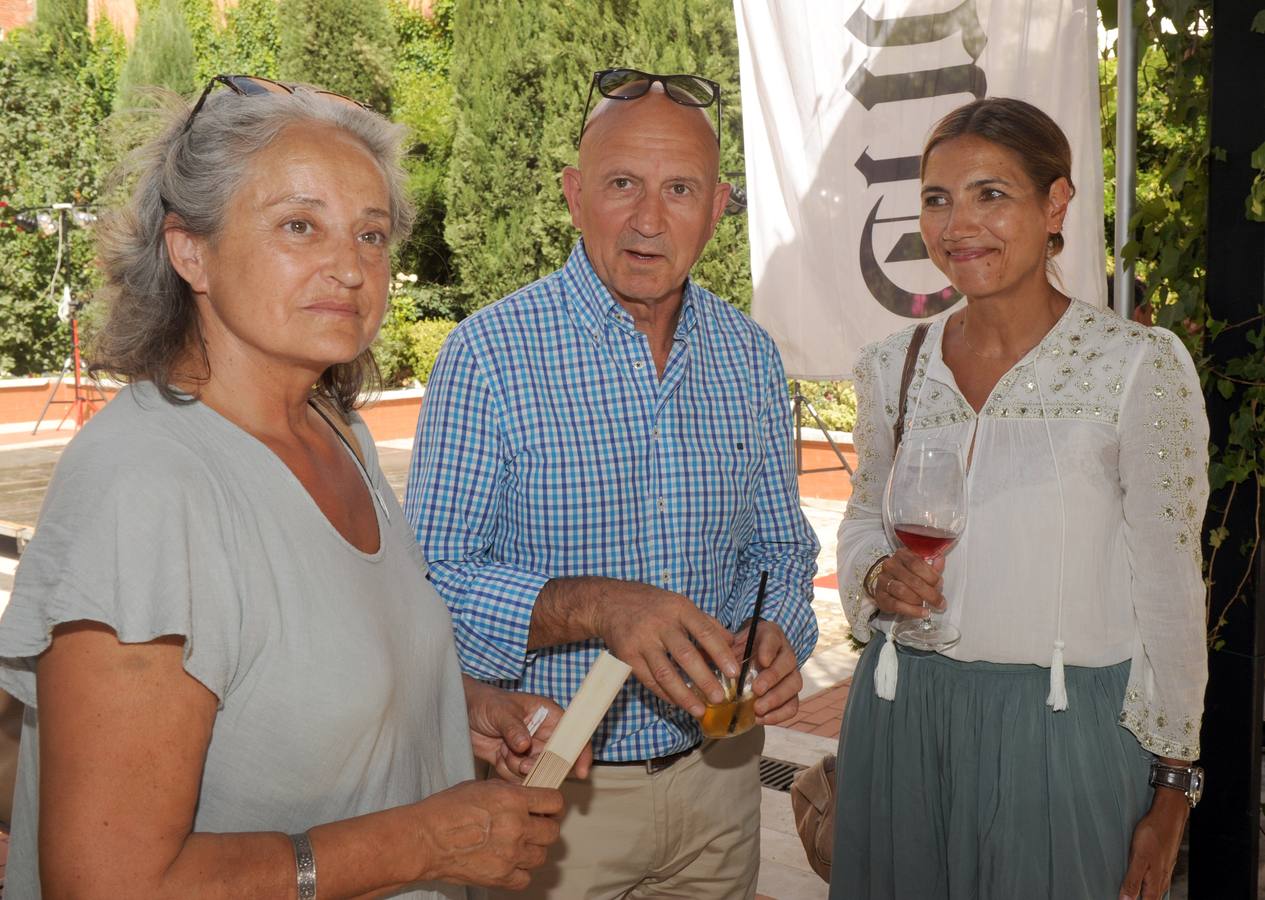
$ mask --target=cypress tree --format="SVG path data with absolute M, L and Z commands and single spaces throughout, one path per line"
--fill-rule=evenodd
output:
M 703 0 L 679 0 L 673 3 L 655 3 L 644 0 L 637 4 L 634 20 L 637 28 L 628 32 L 625 53 L 635 67 L 663 73 L 683 72 L 702 75 L 720 84 L 723 104 L 720 170 L 721 178 L 745 189 L 737 33 L 732 4 Z M 746 215 L 728 215 L 723 217 L 712 240 L 691 273 L 703 285 L 749 313 L 752 289 Z
M 464 304 L 470 310 L 491 302 L 561 265 L 577 238 L 562 196 L 559 172 L 577 159 L 575 140 L 593 71 L 622 65 L 654 72 L 699 74 L 721 83 L 724 107 L 721 173 L 743 173 L 736 28 L 731 5 L 710 0 L 678 0 L 672 4 L 645 0 L 604 0 L 574 4 L 560 0 L 465 0 L 457 5 L 453 70 L 457 121 L 449 170 L 446 233 L 458 269 Z M 751 304 L 750 266 L 745 217 L 725 217 L 693 273 L 702 284 L 746 310 Z
M 227 19 L 224 68 L 228 73 L 256 75 L 275 79 L 279 77 L 278 64 L 279 50 L 278 25 L 278 12 L 276 0 L 244 0 L 225 14 Z
M 432 5 L 429 16 L 424 15 L 402 0 L 391 0 L 389 6 L 397 41 L 393 81 L 392 106 L 394 119 L 409 127 L 411 142 L 404 164 L 409 178 L 409 189 L 418 213 L 412 235 L 397 249 L 398 271 L 417 275 L 425 283 L 447 284 L 452 278 L 449 249 L 443 235 L 446 206 L 444 183 L 452 142 L 453 116 L 449 68 L 452 50 L 452 0 L 440 0 Z M 435 310 L 422 310 L 424 314 L 433 315 Z
M 231 71 L 227 66 L 227 48 L 231 35 L 223 25 L 224 20 L 214 0 L 183 0 L 182 5 L 185 22 L 191 38 L 193 69 L 193 84 L 199 89 L 209 82 L 211 76 Z M 231 69 L 232 73 L 237 73 L 238 69 Z
M 87 0 L 38 0 L 36 7 L 35 28 L 52 39 L 55 52 L 61 54 L 76 54 L 87 49 L 90 42 L 87 25 Z
M 383 112 L 389 112 L 394 36 L 385 0 L 279 0 L 278 10 L 279 32 L 278 72 L 282 80 L 311 83 L 366 103 Z
M 149 86 L 160 86 L 187 96 L 195 90 L 194 48 L 188 24 L 185 18 L 182 0 L 158 0 L 140 7 L 135 40 L 120 79 L 119 92 L 124 104 L 133 105 L 141 100 L 140 90 Z
M 470 0 L 458 3 L 455 14 L 452 78 L 456 108 L 456 123 L 447 181 L 448 209 L 445 232 L 458 271 L 462 305 L 466 312 L 481 307 L 549 272 L 564 261 L 575 239 L 561 190 L 560 171 L 575 160 L 575 143 L 591 72 L 611 56 L 614 39 L 613 5 L 607 2 L 575 4 L 562 0 Z

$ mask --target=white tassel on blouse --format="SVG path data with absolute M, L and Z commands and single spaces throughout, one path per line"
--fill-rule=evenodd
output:
M 1065 682 L 1063 651 L 1065 643 L 1061 640 L 1055 640 L 1050 673 L 1050 689 L 1046 703 L 1055 711 L 1062 711 L 1068 708 L 1068 700 Z
M 1064 575 L 1066 552 L 1067 518 L 1065 501 L 1058 456 L 1054 446 L 1038 368 L 1034 359 L 1033 370 L 1042 409 L 1042 416 L 1059 498 L 1060 518 L 1061 525 L 1058 564 L 1058 605 L 1056 615 L 1056 635 L 1050 669 L 1050 689 L 1045 703 L 1055 712 L 1065 711 L 1069 705 L 1065 679 L 1063 650 L 1065 645 L 1062 639 Z
M 898 659 L 894 641 L 888 635 L 880 652 L 874 675 L 875 693 L 878 698 L 888 701 L 894 701 L 896 692 L 898 673 Z

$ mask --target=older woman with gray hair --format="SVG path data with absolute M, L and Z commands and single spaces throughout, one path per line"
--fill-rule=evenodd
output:
M 103 223 L 100 250 L 111 302 L 94 365 L 130 383 L 71 443 L 61 460 L 0 626 L 0 685 L 26 703 L 8 890 L 19 897 L 317 897 L 342 896 L 465 897 L 464 883 L 522 888 L 558 833 L 559 793 L 515 785 L 562 712 L 544 698 L 503 692 L 460 675 L 446 608 L 426 581 L 425 563 L 376 459 L 371 437 L 352 406 L 377 373 L 368 349 L 386 310 L 391 241 L 407 233 L 411 217 L 398 160 L 399 128 L 339 95 L 242 76 L 216 76 L 191 113 L 186 108 L 137 156 L 131 202 Z M 471 781 L 474 755 L 510 780 Z M 524 723 L 543 706 L 549 714 L 534 738 Z

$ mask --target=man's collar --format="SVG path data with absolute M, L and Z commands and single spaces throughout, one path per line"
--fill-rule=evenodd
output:
M 631 326 L 631 317 L 616 300 L 613 294 L 600 279 L 593 268 L 585 248 L 584 242 L 581 238 L 576 244 L 561 272 L 572 288 L 570 295 L 582 325 L 595 340 L 601 340 L 608 325 L 614 320 L 624 320 Z M 698 318 L 695 293 L 700 289 L 687 277 L 683 292 L 682 306 L 675 334 L 680 337 L 692 330 L 697 324 Z

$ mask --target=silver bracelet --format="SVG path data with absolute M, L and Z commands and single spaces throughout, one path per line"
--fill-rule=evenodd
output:
M 288 835 L 294 850 L 297 875 L 297 893 L 299 900 L 313 900 L 316 896 L 316 865 L 310 839 L 305 831 L 304 833 Z

